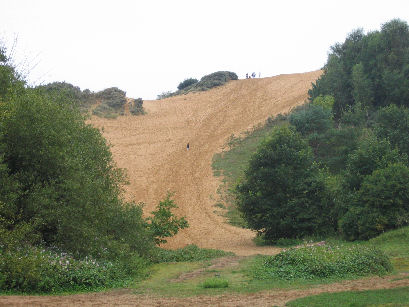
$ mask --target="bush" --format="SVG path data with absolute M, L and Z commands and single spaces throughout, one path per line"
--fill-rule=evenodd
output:
M 129 104 L 129 110 L 132 115 L 141 115 L 145 114 L 145 112 L 143 108 L 143 102 L 142 98 L 137 98 L 139 99 L 132 99 Z
M 55 252 L 45 249 L 30 247 L 23 247 L 13 250 L 2 251 L 0 255 L 0 270 L 2 273 L 0 279 L 0 289 L 3 291 L 14 291 L 28 293 L 72 291 L 87 290 L 104 287 L 111 287 L 115 285 L 120 285 L 124 286 L 129 277 L 143 274 L 147 265 L 146 261 L 137 256 L 129 256 L 132 260 L 132 273 L 123 263 L 107 261 L 99 261 L 95 259 L 87 257 L 82 260 L 77 260 L 67 253 Z
M 178 218 L 171 212 L 171 209 L 177 208 L 177 206 L 171 198 L 172 194 L 168 193 L 167 197 L 162 201 L 160 201 L 155 211 L 151 212 L 152 217 L 146 218 L 149 222 L 148 226 L 153 235 L 156 244 L 165 243 L 168 241 L 164 238 L 175 236 L 180 229 L 188 228 L 188 223 L 184 217 Z
M 126 103 L 127 102 L 126 97 L 126 92 L 121 90 L 120 89 L 116 87 L 111 87 L 113 88 L 108 88 L 104 90 L 97 93 L 96 94 L 97 99 L 101 99 L 103 103 L 114 109 L 119 109 L 123 107 Z
M 193 78 L 190 78 L 186 79 L 177 86 L 178 90 L 182 90 L 198 82 L 198 80 Z
M 292 112 L 289 118 L 290 124 L 294 126 L 298 132 L 299 132 L 304 136 L 308 135 L 312 133 L 324 133 L 333 126 L 332 113 L 330 109 L 325 108 L 320 105 L 311 104 L 304 107 L 300 110 L 296 110 Z
M 336 278 L 342 278 L 375 274 L 382 275 L 392 271 L 392 266 L 387 256 L 382 252 L 373 247 L 357 246 L 336 246 L 324 245 L 322 246 L 307 246 L 299 248 L 292 248 L 284 251 L 277 255 L 260 257 L 256 262 L 252 271 L 253 277 L 257 279 L 273 279 L 277 278 L 286 280 L 297 279 Z

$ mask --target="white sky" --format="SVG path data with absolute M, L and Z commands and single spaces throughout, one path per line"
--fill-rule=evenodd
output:
M 372 1 L 348 0 L 339 1 L 327 0 L 308 1 L 300 0 L 251 0 L 246 1 L 236 0 L 115 0 L 73 0 L 67 1 L 49 0 L 0 0 L 0 38 L 10 50 L 16 37 L 17 43 L 14 56 L 16 64 L 30 72 L 27 77 L 30 84 L 42 84 L 55 81 L 65 81 L 96 92 L 108 87 L 116 86 L 126 91 L 129 97 L 148 99 L 155 99 L 158 94 L 169 90 L 174 91 L 179 83 L 190 76 L 199 79 L 204 75 L 221 70 L 233 71 L 242 79 L 247 72 L 260 72 L 262 77 L 286 73 L 306 72 L 321 68 L 326 61 L 330 46 L 343 41 L 352 30 L 362 28 L 366 31 L 379 30 L 382 24 L 394 18 L 409 22 L 409 0 Z

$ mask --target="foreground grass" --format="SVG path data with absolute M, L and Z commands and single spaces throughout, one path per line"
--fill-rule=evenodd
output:
M 409 306 L 409 287 L 384 290 L 358 291 L 352 291 L 336 293 L 328 293 L 297 299 L 286 304 L 286 306 L 292 306 L 296 307 L 307 306 L 318 306 L 322 307 L 327 306 L 329 307 L 346 306 Z

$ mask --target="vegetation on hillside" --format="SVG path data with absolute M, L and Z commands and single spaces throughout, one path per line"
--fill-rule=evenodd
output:
M 224 71 L 220 71 L 207 75 L 203 76 L 199 82 L 197 79 L 191 78 L 186 79 L 178 85 L 178 91 L 174 92 L 166 92 L 158 95 L 157 99 L 162 99 L 178 95 L 186 94 L 190 92 L 206 91 L 215 87 L 220 86 L 226 83 L 231 80 L 238 80 L 238 76 L 234 72 Z
M 333 46 L 323 73 L 310 90 L 310 102 L 292 111 L 289 117 L 289 127 L 276 127 L 269 138 L 263 142 L 252 156 L 241 180 L 235 189 L 237 206 L 249 227 L 259 232 L 267 241 L 274 242 L 281 238 L 298 238 L 323 234 L 340 235 L 347 240 L 368 239 L 389 230 L 409 225 L 409 174 L 408 161 L 409 145 L 407 136 L 409 117 L 409 97 L 406 92 L 409 84 L 409 27 L 404 21 L 392 20 L 382 26 L 382 30 L 365 34 L 360 30 L 352 32 L 344 43 Z
M 0 289 L 26 292 L 63 291 L 112 286 L 132 277 L 141 275 L 157 251 L 157 244 L 188 225 L 184 218 L 177 218 L 170 212 L 176 206 L 169 196 L 161 203 L 150 219 L 143 218 L 141 205 L 124 201 L 121 190 L 126 182 L 125 172 L 115 166 L 108 144 L 97 129 L 86 123 L 77 106 L 85 94 L 75 87 L 59 83 L 49 87 L 33 88 L 27 87 L 1 49 L 0 78 Z M 124 92 L 116 89 L 103 92 L 100 96 L 111 108 L 119 108 L 124 102 Z
M 113 118 L 125 114 L 125 106 L 127 103 L 130 114 L 135 115 L 144 114 L 143 103 L 142 98 L 135 99 L 127 98 L 125 92 L 116 87 L 108 88 L 99 92 L 92 92 L 88 89 L 83 91 L 78 87 L 66 82 L 53 82 L 45 85 L 37 86 L 36 89 L 53 101 L 59 101 L 65 103 L 67 103 L 79 108 L 82 113 L 88 113 L 93 106 L 96 104 L 98 105 L 92 110 L 92 114 L 100 117 Z

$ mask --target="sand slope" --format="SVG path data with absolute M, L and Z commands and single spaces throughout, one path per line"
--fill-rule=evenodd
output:
M 239 255 L 247 255 L 257 253 L 275 253 L 277 249 L 266 247 L 256 247 L 251 240 L 254 235 L 252 231 L 228 225 L 223 218 L 214 213 L 218 196 L 216 192 L 221 180 L 213 176 L 211 165 L 213 155 L 221 149 L 231 134 L 238 134 L 266 120 L 269 116 L 288 111 L 306 100 L 308 90 L 321 73 L 319 70 L 311 73 L 284 75 L 268 78 L 231 81 L 227 85 L 205 92 L 189 94 L 157 101 L 145 101 L 143 105 L 148 115 L 140 116 L 124 116 L 114 120 L 104 119 L 93 117 L 90 122 L 96 127 L 103 128 L 103 134 L 112 145 L 113 156 L 119 167 L 127 169 L 130 183 L 126 188 L 126 197 L 137 202 L 145 202 L 145 213 L 151 212 L 159 201 L 165 197 L 168 191 L 174 192 L 174 198 L 179 207 L 176 214 L 185 216 L 191 226 L 171 239 L 165 247 L 174 248 L 181 247 L 187 244 L 195 244 L 201 247 L 222 249 L 235 252 Z M 191 150 L 186 151 L 186 145 L 189 141 Z

